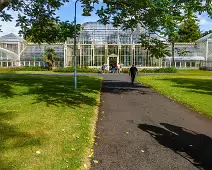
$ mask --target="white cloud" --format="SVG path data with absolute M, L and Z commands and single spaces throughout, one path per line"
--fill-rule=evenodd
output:
M 202 31 L 203 32 L 208 30 L 212 30 L 212 19 L 208 18 L 208 17 L 207 13 L 203 13 L 202 15 L 198 15 L 199 23 L 201 32 Z
M 201 26 L 206 26 L 204 25 L 210 24 L 206 19 L 202 18 L 199 23 Z
M 11 10 L 10 9 L 7 13 L 11 14 L 14 19 L 10 22 L 0 21 L 1 29 L 3 32 L 0 32 L 0 36 L 7 35 L 5 34 L 13 33 L 17 35 L 18 35 L 18 33 L 20 29 L 20 27 L 16 27 L 15 24 L 16 26 L 16 20 L 18 15 L 17 12 L 15 12 Z

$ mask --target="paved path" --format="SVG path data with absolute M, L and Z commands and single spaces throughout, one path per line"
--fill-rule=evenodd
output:
M 179 169 L 181 170 L 206 169 L 212 169 L 212 120 L 195 112 L 190 110 L 182 105 L 176 103 L 150 89 L 138 84 L 131 85 L 129 82 L 130 80 L 127 75 L 103 75 L 104 79 L 102 101 L 96 135 L 95 158 L 93 159 L 98 161 L 98 163 L 92 162 L 92 170 L 150 170 L 148 169 L 157 170 Z

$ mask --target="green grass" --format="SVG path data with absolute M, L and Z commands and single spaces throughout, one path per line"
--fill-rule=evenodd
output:
M 52 71 L 15 71 L 15 74 L 58 74 Z
M 94 128 L 95 122 L 97 118 L 97 109 L 99 104 L 101 84 L 101 79 L 90 77 L 79 77 L 78 82 L 79 87 L 77 91 L 73 90 L 73 77 L 36 76 L 6 75 L 1 75 L 0 78 L 0 149 L 0 169 L 75 169 L 80 168 L 88 158 L 90 150 L 93 144 Z
M 0 75 L 3 74 L 71 74 L 73 73 L 65 72 L 60 72 L 46 71 L 0 71 Z M 78 72 L 78 74 L 90 74 L 90 73 L 87 73 Z M 97 74 L 95 73 L 91 73 L 91 74 Z
M 151 87 L 162 94 L 178 102 L 182 103 L 195 110 L 199 112 L 207 115 L 211 117 L 212 117 L 212 79 L 210 78 L 201 77 L 197 76 L 159 76 L 143 76 L 145 77 L 140 77 L 136 80 L 141 83 L 150 87 Z
M 187 76 L 185 75 L 192 76 L 212 76 L 212 71 L 208 71 L 198 70 L 178 70 L 177 73 L 179 75 L 184 75 Z

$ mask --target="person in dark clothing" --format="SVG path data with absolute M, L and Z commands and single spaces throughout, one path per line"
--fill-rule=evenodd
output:
M 132 66 L 130 69 L 129 74 L 131 77 L 131 82 L 134 83 L 135 77 L 137 72 L 138 72 L 137 68 L 133 65 Z

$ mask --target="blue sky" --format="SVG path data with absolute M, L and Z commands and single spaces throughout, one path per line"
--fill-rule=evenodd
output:
M 74 4 L 75 0 L 70 1 L 72 2 L 67 3 L 57 11 L 57 15 L 59 15 L 62 21 L 66 21 L 67 20 L 71 22 L 74 20 Z M 79 3 L 77 3 L 77 23 L 82 24 L 86 22 L 92 21 L 96 21 L 98 20 L 98 16 L 94 13 L 96 12 L 94 11 L 91 16 L 82 16 L 82 12 L 81 4 Z M 204 13 L 200 16 L 198 16 L 201 31 L 203 32 L 211 29 L 212 31 L 212 20 L 208 18 L 206 13 Z M 0 25 L 2 25 L 2 29 L 3 31 L 4 32 L 0 33 L 0 36 L 13 32 L 13 33 L 18 34 L 19 28 L 14 26 L 16 22 L 14 21 L 7 23 L 0 21 Z M 16 17 L 17 19 L 17 13 L 16 13 L 13 11 L 9 11 L 15 19 Z M 96 9 L 100 8 L 103 5 L 101 4 L 95 6 Z
M 57 14 L 60 16 L 61 20 L 66 21 L 66 20 L 73 21 L 74 19 L 74 2 L 72 1 L 69 3 L 67 3 L 57 11 Z M 81 4 L 79 3 L 77 3 L 77 23 L 82 24 L 86 22 L 92 21 L 96 21 L 98 20 L 98 16 L 95 14 L 95 10 L 90 17 L 82 16 L 82 12 Z M 212 30 L 212 21 L 209 17 L 208 19 L 207 13 L 204 13 L 200 16 L 199 14 L 198 17 L 201 31 L 203 32 L 208 30 Z M 100 7 L 104 4 L 99 4 L 95 6 L 95 9 L 101 8 Z
M 71 22 L 72 21 L 74 21 L 74 2 L 72 1 L 71 3 L 67 3 L 57 11 L 57 14 L 60 16 L 61 20 L 65 21 L 68 20 Z M 97 21 L 99 17 L 95 14 L 95 11 L 92 12 L 91 16 L 82 16 L 83 11 L 81 7 L 81 4 L 79 3 L 77 3 L 77 23 L 82 24 L 86 22 L 93 21 Z M 102 4 L 97 4 L 99 5 L 95 5 L 95 9 L 96 9 L 100 8 Z

